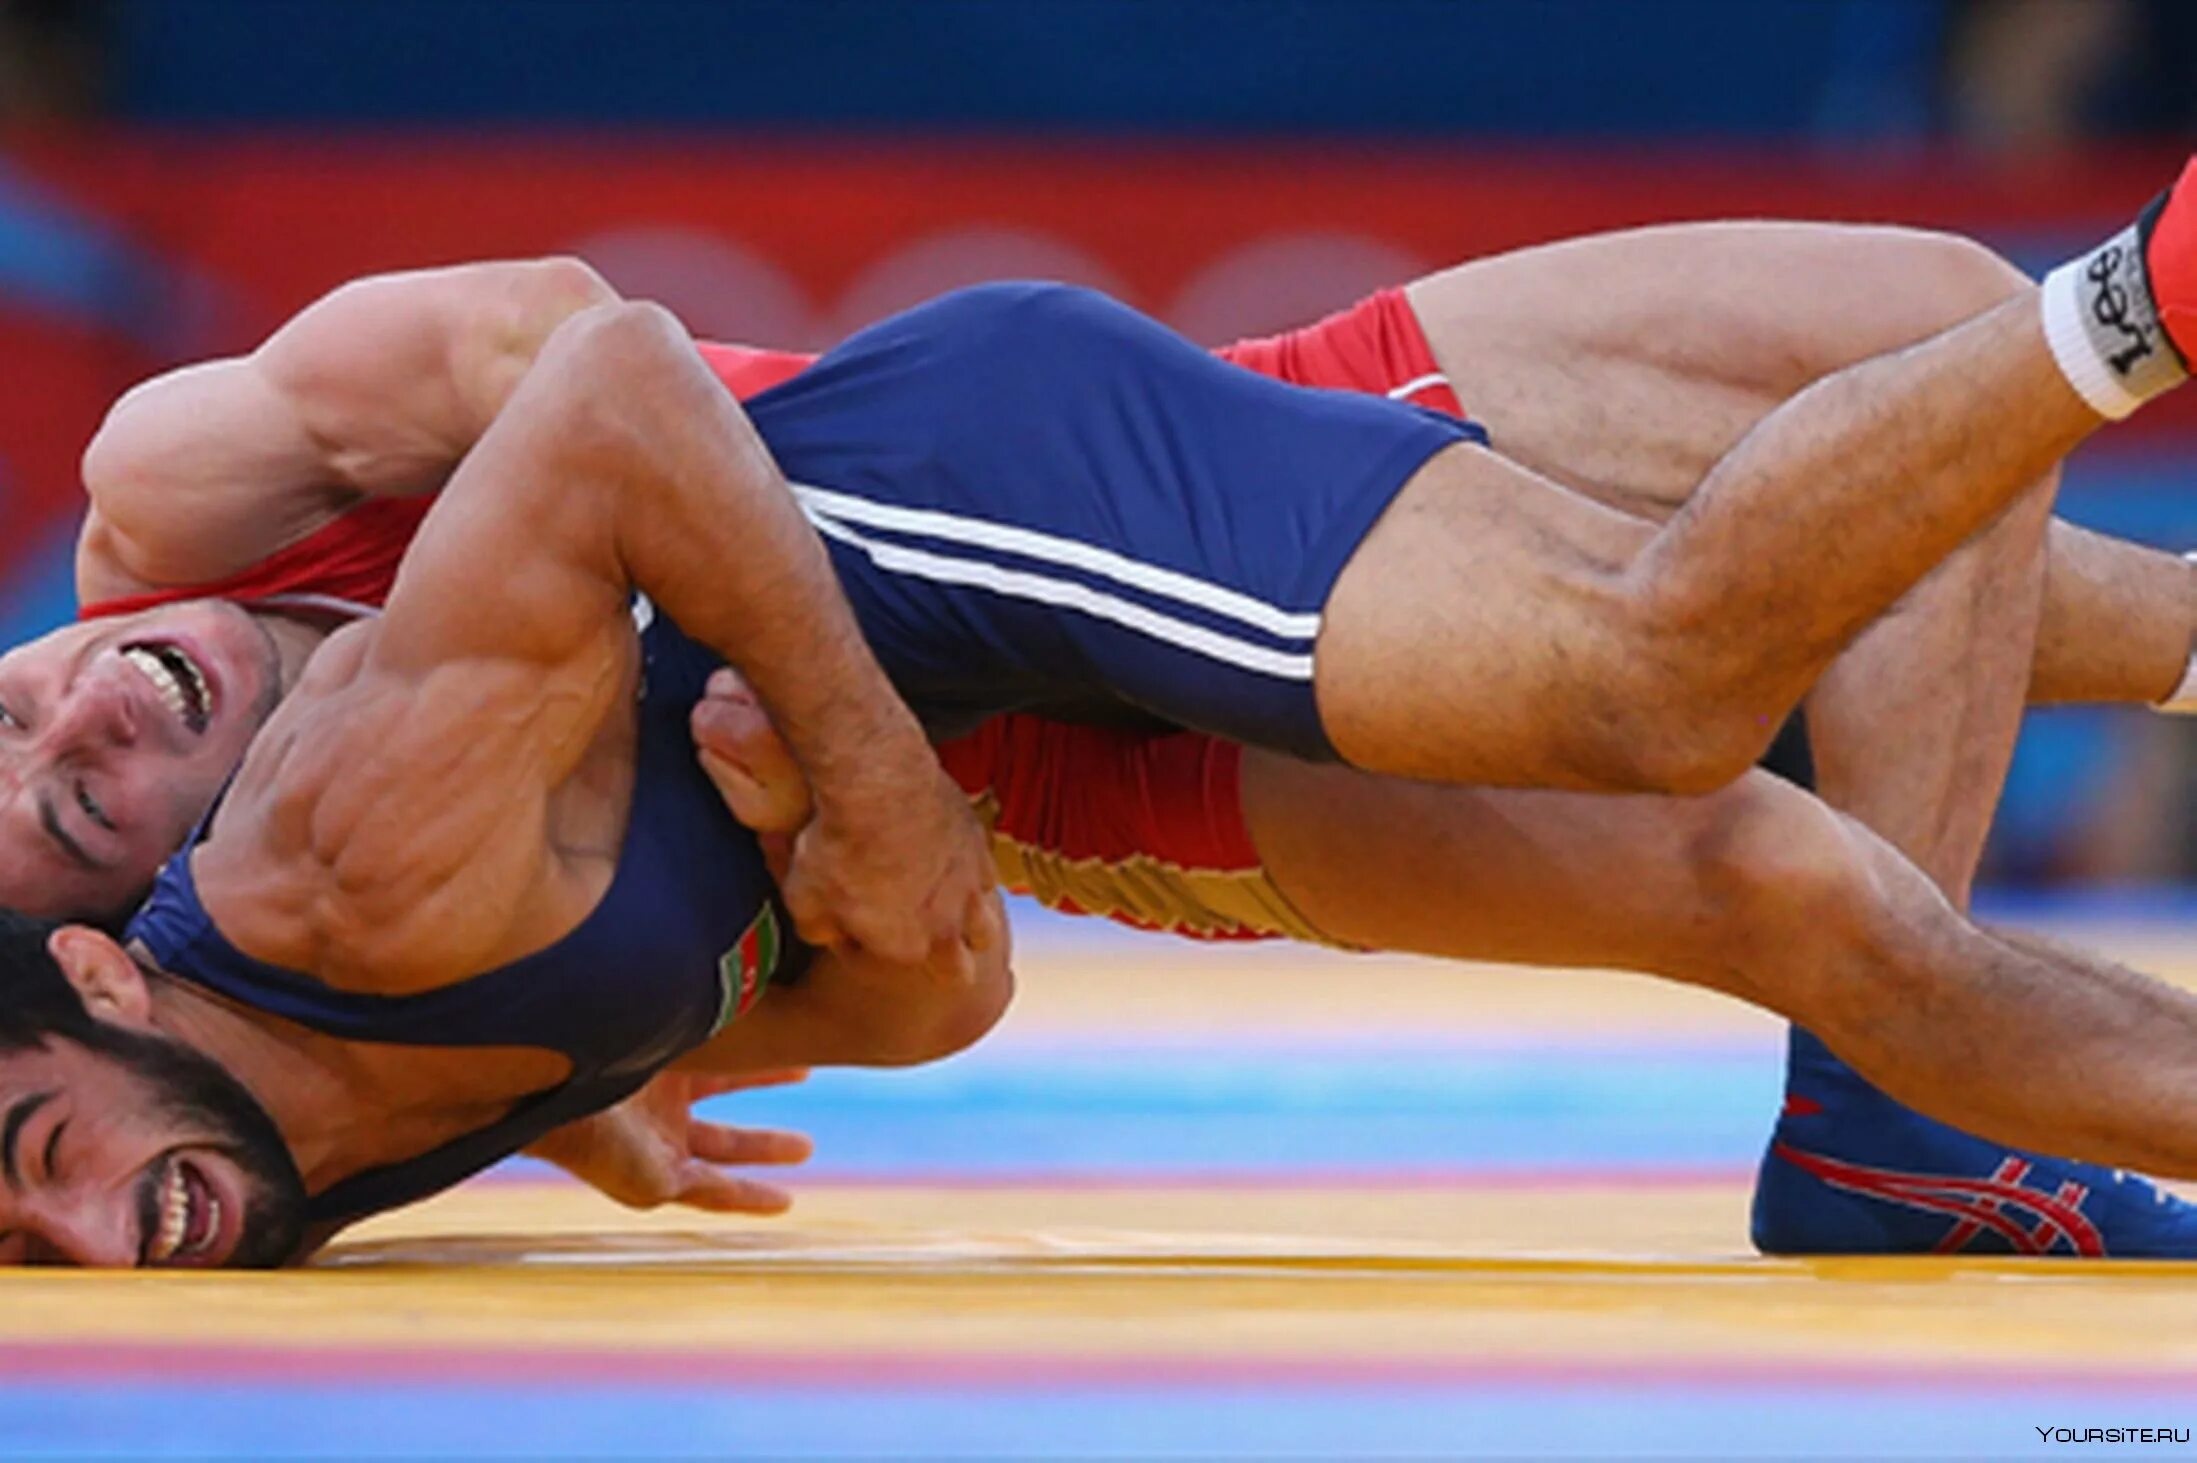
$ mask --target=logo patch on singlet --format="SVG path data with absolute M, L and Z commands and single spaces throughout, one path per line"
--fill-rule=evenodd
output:
M 774 905 L 766 904 L 735 945 L 720 958 L 721 1006 L 712 1034 L 748 1011 L 776 973 L 783 946 Z

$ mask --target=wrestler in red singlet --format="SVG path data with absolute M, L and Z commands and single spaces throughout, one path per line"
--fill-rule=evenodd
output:
M 1009 714 L 938 748 L 941 760 L 989 822 L 1002 882 L 1053 907 L 1200 938 L 1319 937 L 1268 882 L 1241 815 L 1239 789 L 1240 746 L 1194 732 L 1158 734 L 1053 722 Z M 331 611 L 379 607 L 431 499 L 372 499 L 249 569 L 214 583 L 85 606 L 85 617 L 131 611 L 178 599 L 215 596 L 271 607 Z M 1220 356 L 1255 372 L 1296 384 L 1377 394 L 1462 416 L 1462 410 L 1401 290 L 1387 290 L 1307 328 L 1223 347 Z M 750 398 L 800 373 L 814 356 L 734 345 L 700 343 L 702 357 L 737 398 Z

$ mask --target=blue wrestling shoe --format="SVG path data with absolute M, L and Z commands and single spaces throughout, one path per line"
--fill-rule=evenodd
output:
M 1752 1241 L 1766 1254 L 1999 1254 L 2176 1259 L 2197 1257 L 2197 1208 L 2132 1173 L 2012 1150 L 1968 1135 L 1900 1105 L 1871 1086 L 1808 1033 L 1796 1027 L 1791 1032 L 1786 1103 L 1759 1171 L 1752 1216 Z

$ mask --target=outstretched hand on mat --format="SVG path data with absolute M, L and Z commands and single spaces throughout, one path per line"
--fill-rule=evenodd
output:
M 731 1077 L 662 1072 L 624 1103 L 550 1133 L 526 1152 L 561 1167 L 621 1204 L 641 1210 L 675 1204 L 715 1213 L 778 1214 L 790 1207 L 791 1197 L 784 1189 L 729 1171 L 736 1165 L 795 1165 L 810 1158 L 814 1146 L 806 1136 L 792 1132 L 734 1127 L 697 1118 L 691 1108 L 705 1099 L 730 1092 L 797 1082 L 807 1078 L 806 1069 L 786 1069 Z

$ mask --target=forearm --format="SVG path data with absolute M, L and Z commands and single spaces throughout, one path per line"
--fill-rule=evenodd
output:
M 468 267 L 480 273 L 480 285 L 462 293 L 459 304 L 439 331 L 452 404 L 451 439 L 463 453 L 494 421 L 557 329 L 582 311 L 619 302 L 620 297 L 594 270 L 576 259 L 559 258 Z
M 629 307 L 627 340 L 597 357 L 591 418 L 605 450 L 625 457 L 624 489 L 612 505 L 611 532 L 620 569 L 688 633 L 742 671 L 814 786 L 820 816 L 877 805 L 904 789 L 911 769 L 936 767 L 919 728 L 870 653 L 817 535 L 804 518 L 763 441 L 734 401 L 701 363 L 675 321 L 650 307 Z

